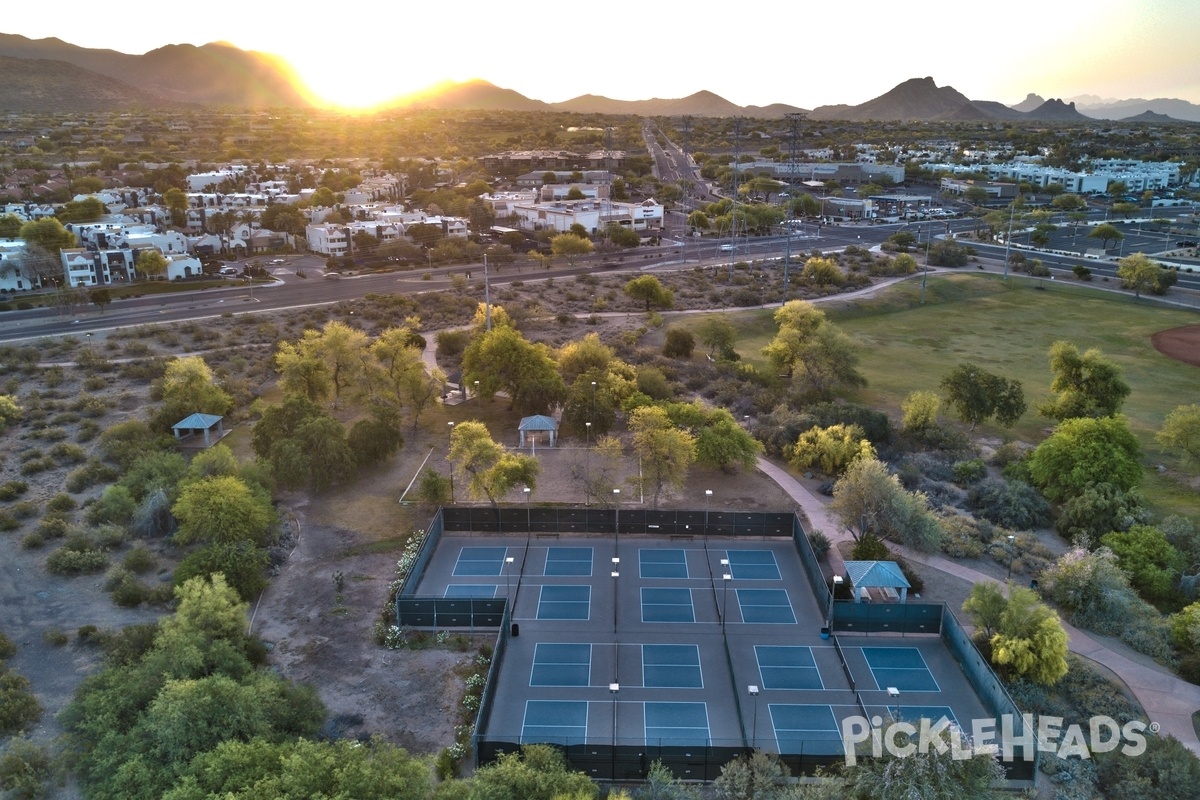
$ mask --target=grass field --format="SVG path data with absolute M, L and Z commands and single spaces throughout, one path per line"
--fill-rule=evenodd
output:
M 912 281 L 892 287 L 871 298 L 824 306 L 827 314 L 862 346 L 860 365 L 869 385 L 852 399 L 899 417 L 901 401 L 913 390 L 936 390 L 943 375 L 958 362 L 969 361 L 989 371 L 1022 381 L 1030 408 L 1011 430 L 982 425 L 981 434 L 1039 443 L 1053 423 L 1034 412 L 1033 405 L 1047 397 L 1051 378 L 1047 354 L 1052 342 L 1064 338 L 1083 350 L 1096 347 L 1119 365 L 1133 390 L 1123 409 L 1145 450 L 1146 482 L 1143 488 L 1151 502 L 1164 513 L 1181 513 L 1200 518 L 1200 498 L 1194 490 L 1155 470 L 1155 465 L 1179 466 L 1174 454 L 1162 452 L 1152 438 L 1168 412 L 1180 404 L 1195 403 L 1200 392 L 1200 369 L 1160 355 L 1149 340 L 1159 330 L 1200 323 L 1200 315 L 1191 310 L 1166 308 L 1060 281 L 1041 290 L 1028 277 L 1004 283 L 996 276 L 960 274 L 929 279 L 924 305 L 920 305 L 920 284 Z M 733 314 L 741 333 L 737 349 L 746 361 L 765 367 L 760 351 L 775 333 L 769 310 Z M 695 318 L 675 324 L 696 324 Z

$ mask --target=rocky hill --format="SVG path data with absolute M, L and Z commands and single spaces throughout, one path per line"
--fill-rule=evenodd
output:
M 101 111 L 119 108 L 151 108 L 165 105 L 162 98 L 135 88 L 124 83 L 65 62 L 45 59 L 22 59 L 0 56 L 0 109 L 11 111 L 34 112 L 50 110 L 70 112 Z
M 278 56 L 240 49 L 224 43 L 212 43 L 198 47 L 191 45 L 169 45 L 141 55 L 132 55 L 110 50 L 83 48 L 52 38 L 34 40 L 18 35 L 0 34 L 0 56 L 22 59 L 59 61 L 123 83 L 168 103 L 180 102 L 251 107 L 305 107 L 310 105 L 291 66 Z M 62 100 L 64 111 L 85 102 L 86 93 L 82 91 L 73 97 L 68 84 L 56 88 L 52 94 Z M 59 110 L 59 106 L 43 106 L 40 110 Z

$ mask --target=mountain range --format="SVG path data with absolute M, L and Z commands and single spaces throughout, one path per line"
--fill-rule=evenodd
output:
M 280 107 L 313 108 L 313 98 L 289 64 L 279 56 L 240 49 L 226 43 L 168 45 L 140 55 L 79 47 L 56 38 L 34 40 L 16 34 L 0 34 L 0 111 L 92 111 L 186 105 L 262 108 Z M 829 105 L 807 110 L 781 103 L 764 106 L 740 106 L 706 90 L 682 98 L 627 101 L 587 94 L 559 103 L 546 103 L 481 80 L 441 83 L 381 105 L 383 111 L 421 108 L 575 112 L 635 115 L 782 118 L 791 113 L 805 113 L 810 120 L 1087 122 L 1096 118 L 1161 123 L 1183 121 L 1200 122 L 1200 105 L 1174 98 L 1112 100 L 1089 95 L 1078 98 L 1046 100 L 1032 93 L 1012 107 L 996 101 L 971 100 L 950 86 L 938 87 L 931 77 L 908 79 L 880 96 L 857 105 Z

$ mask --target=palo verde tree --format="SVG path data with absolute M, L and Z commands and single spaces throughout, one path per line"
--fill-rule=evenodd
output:
M 1156 434 L 1156 442 L 1165 447 L 1181 450 L 1190 463 L 1200 465 L 1200 405 L 1195 404 L 1179 405 L 1167 415 L 1161 428 Z
M 844 389 L 865 386 L 866 381 L 858 370 L 858 355 L 851 339 L 839 328 L 827 320 L 823 312 L 807 301 L 793 299 L 775 312 L 774 318 L 779 327 L 777 335 L 762 351 L 778 374 L 788 377 L 802 394 L 828 399 L 834 392 Z
M 457 424 L 452 432 L 448 457 L 453 469 L 467 477 L 467 492 L 476 499 L 485 499 L 494 507 L 498 507 L 499 500 L 516 486 L 527 486 L 532 490 L 536 489 L 536 479 L 540 469 L 540 464 L 535 457 L 510 452 L 493 440 L 486 426 L 482 422 L 468 421 Z
M 1050 349 L 1050 366 L 1054 375 L 1051 387 L 1051 396 L 1044 402 L 1037 405 L 1037 410 L 1041 415 L 1059 421 L 1079 417 L 1104 417 L 1116 414 L 1131 391 L 1118 366 L 1097 349 L 1090 349 L 1081 355 L 1076 346 L 1069 342 L 1061 340 L 1055 342 Z
M 1083 417 L 1067 419 L 1059 423 L 1052 434 L 1035 449 L 1028 459 L 1029 476 L 1051 501 L 1067 501 L 1092 486 L 1107 483 L 1122 491 L 1128 491 L 1139 485 L 1143 477 L 1139 445 L 1124 415 L 1097 418 Z
M 1107 250 L 1110 242 L 1115 243 L 1123 239 L 1124 235 L 1120 230 L 1113 225 L 1108 223 L 1104 223 L 1095 227 L 1088 233 L 1088 237 L 1100 240 L 1103 249 Z
M 665 409 L 652 406 L 644 406 L 635 410 L 630 418 L 629 427 L 633 434 L 633 449 L 640 459 L 642 465 L 641 482 L 651 495 L 653 508 L 657 508 L 663 491 L 668 488 L 679 488 L 684 485 L 689 468 L 696 459 L 696 444 L 695 437 L 673 425 Z
M 972 431 L 977 424 L 993 417 L 1001 424 L 1008 428 L 1027 410 L 1021 383 L 986 372 L 973 364 L 964 362 L 958 365 L 941 380 L 941 388 L 946 394 L 947 401 L 956 411 L 961 420 L 970 424 Z
M 652 308 L 670 308 L 673 304 L 673 295 L 670 290 L 663 287 L 657 276 L 649 275 L 642 275 L 627 282 L 624 288 L 625 293 L 631 298 L 645 304 L 645 309 L 648 313 Z
M 941 543 L 942 531 L 936 518 L 929 509 L 928 500 L 923 493 L 906 491 L 901 485 L 898 477 L 889 473 L 885 464 L 873 458 L 858 458 L 850 464 L 835 485 L 831 507 L 845 527 L 858 539 L 868 532 L 882 538 L 889 539 L 925 552 L 934 552 Z
M 551 350 L 545 344 L 528 342 L 516 329 L 506 325 L 497 325 L 494 320 L 494 329 L 476 334 L 464 352 L 462 362 L 464 381 L 469 385 L 477 381 L 479 394 L 489 400 L 499 392 L 508 393 L 512 410 L 524 414 L 546 414 L 563 402 L 566 394 L 566 388 L 556 366 Z

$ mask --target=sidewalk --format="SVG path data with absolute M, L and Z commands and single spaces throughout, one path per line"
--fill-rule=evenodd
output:
M 1110 649 L 1087 633 L 1063 621 L 1063 627 L 1068 633 L 1070 651 L 1097 662 L 1116 673 L 1132 692 L 1159 733 L 1173 736 L 1200 757 L 1200 742 L 1191 721 L 1191 714 L 1200 707 L 1200 687 L 1184 681 L 1158 665 L 1149 666 L 1138 663 Z M 758 469 L 775 481 L 802 508 L 809 520 L 809 530 L 820 530 L 833 544 L 827 557 L 836 574 L 844 572 L 844 564 L 835 544 L 851 539 L 849 533 L 843 529 L 824 503 L 784 469 L 760 457 Z M 890 549 L 907 559 L 953 575 L 971 583 L 1000 582 L 989 576 L 940 556 L 922 554 L 888 541 Z

